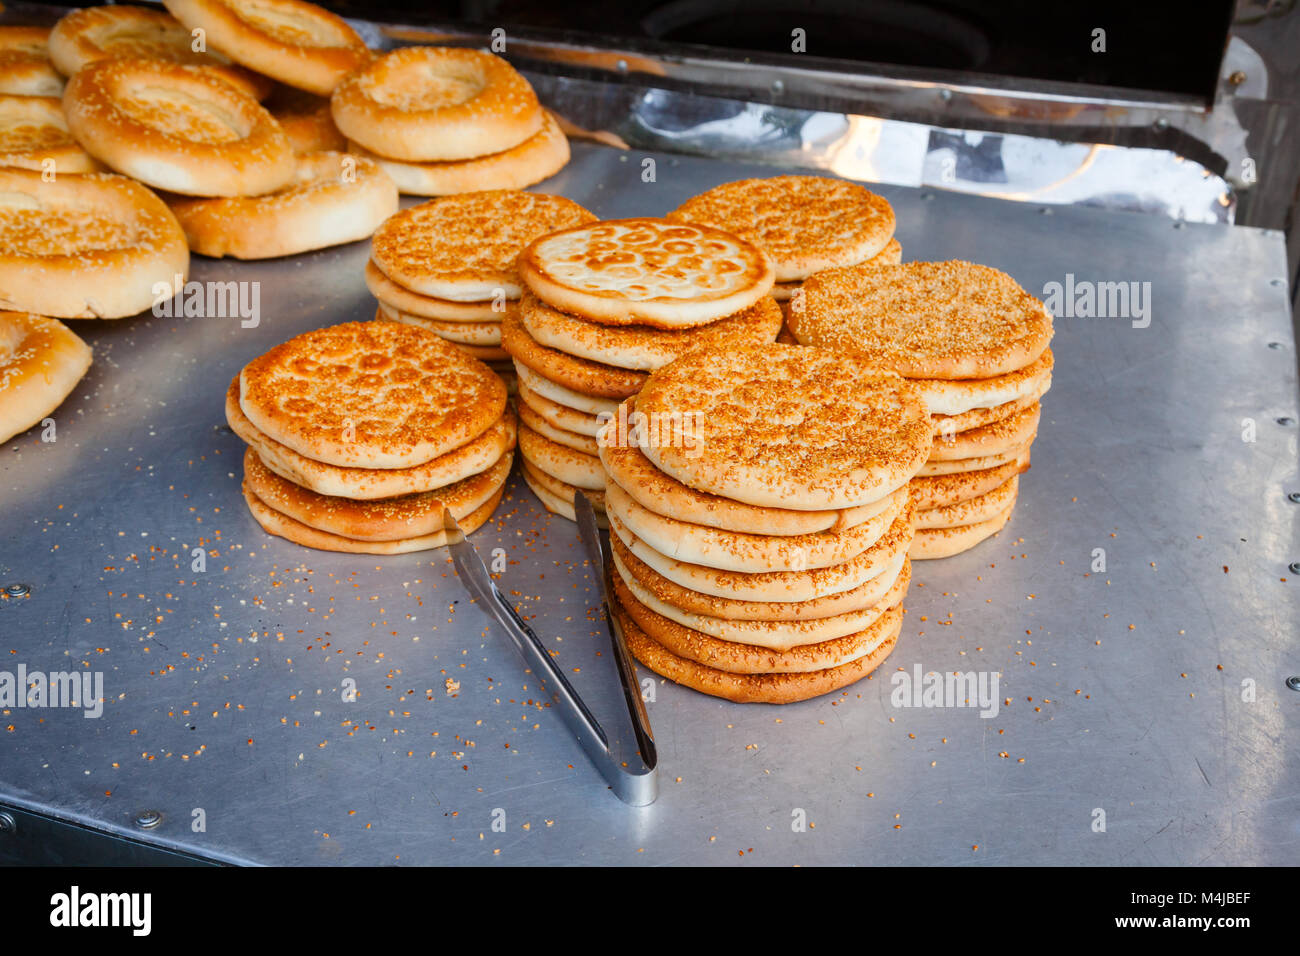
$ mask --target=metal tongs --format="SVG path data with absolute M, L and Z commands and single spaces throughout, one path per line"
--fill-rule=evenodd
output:
M 621 801 L 638 807 L 653 803 L 658 796 L 656 747 L 634 667 L 620 630 L 609 614 L 606 553 L 589 499 L 578 492 L 574 504 L 578 526 L 600 585 L 602 605 L 627 708 L 613 720 L 616 732 L 613 741 L 560 670 L 541 641 L 496 586 L 480 556 L 462 532 L 450 510 L 445 511 L 444 525 L 449 549 L 459 577 L 478 604 L 504 629 L 527 667 L 539 678 L 559 713 L 587 755 Z

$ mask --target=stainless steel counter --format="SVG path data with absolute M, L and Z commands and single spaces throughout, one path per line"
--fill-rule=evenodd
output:
M 261 282 L 261 324 L 243 329 L 238 318 L 141 319 L 74 326 L 96 349 L 94 369 L 56 415 L 57 442 L 31 431 L 0 448 L 0 584 L 27 583 L 30 596 L 0 601 L 0 670 L 102 672 L 104 713 L 88 720 L 79 709 L 11 709 L 0 715 L 0 803 L 212 859 L 254 863 L 1276 864 L 1300 861 L 1300 695 L 1284 685 L 1300 668 L 1300 542 L 1297 538 L 1297 384 L 1280 234 L 1081 208 L 1053 208 L 881 186 L 896 209 L 906 259 L 964 257 L 1006 269 L 1036 295 L 1052 280 L 1150 282 L 1150 327 L 1122 318 L 1059 318 L 1054 382 L 1014 518 L 1003 534 L 962 557 L 917 566 L 902 639 L 886 665 L 847 693 L 787 707 L 733 705 L 658 681 L 650 710 L 661 754 L 662 794 L 652 807 L 632 810 L 612 797 L 554 714 L 534 703 L 539 689 L 454 579 L 445 551 L 382 559 L 312 552 L 261 532 L 239 495 L 241 443 L 223 425 L 224 388 L 244 362 L 299 331 L 374 314 L 361 276 L 365 244 L 256 265 L 196 260 L 193 278 Z M 517 476 L 493 523 L 473 536 L 481 553 L 507 549 L 506 586 L 599 713 L 622 704 L 574 524 L 545 514 Z M 608 217 L 660 214 L 717 182 L 776 170 L 658 154 L 655 183 L 642 182 L 643 154 L 577 145 L 573 163 L 547 186 Z M 1000 673 L 999 711 L 893 707 L 890 674 L 915 668 Z M 191 570 L 196 547 L 206 549 L 206 572 Z M 149 830 L 134 822 L 146 810 L 162 814 Z

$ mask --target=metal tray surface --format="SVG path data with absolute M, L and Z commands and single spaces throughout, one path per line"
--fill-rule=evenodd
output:
M 1281 235 L 1084 208 L 1051 208 L 898 187 L 879 187 L 895 206 L 906 259 L 967 258 L 1004 268 L 1037 295 L 1053 280 L 1149 282 L 1150 319 L 1058 318 L 1054 382 L 1012 523 L 998 537 L 955 559 L 917 564 L 902 639 L 877 674 L 842 693 L 787 707 L 732 705 L 656 679 L 650 711 L 661 756 L 662 795 L 652 807 L 632 810 L 612 797 L 508 647 L 458 585 L 444 551 L 381 559 L 308 551 L 260 531 L 239 493 L 242 444 L 223 424 L 223 391 L 242 365 L 274 344 L 313 327 L 374 315 L 363 281 L 367 244 L 249 265 L 196 258 L 193 279 L 261 282 L 261 323 L 202 316 L 74 324 L 95 347 L 96 365 L 56 415 L 56 442 L 29 431 L 0 449 L 0 585 L 27 583 L 30 595 L 0 600 L 0 670 L 102 672 L 104 704 L 98 719 L 71 708 L 11 708 L 0 715 L 0 803 L 218 861 L 272 864 L 1282 864 L 1298 860 L 1300 785 L 1296 739 L 1300 697 L 1284 681 L 1300 671 L 1297 516 L 1297 387 Z M 622 702 L 575 525 L 544 513 L 517 475 L 493 522 L 472 537 L 486 560 L 501 547 L 510 561 L 500 579 L 600 716 Z M 660 214 L 716 183 L 780 170 L 575 144 L 573 163 L 545 186 L 607 217 Z M 895 707 L 897 670 L 999 674 L 997 714 L 986 718 L 974 707 Z M 205 550 L 206 571 L 193 571 L 193 548 Z

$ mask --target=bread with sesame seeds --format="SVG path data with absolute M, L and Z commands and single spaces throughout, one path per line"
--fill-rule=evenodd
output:
M 443 338 L 461 345 L 499 347 L 501 340 L 500 322 L 475 321 L 461 322 L 428 318 L 406 312 L 379 299 L 377 318 L 403 322 L 428 329 Z
M 364 276 L 367 287 L 380 303 L 404 314 L 441 321 L 460 322 L 478 321 L 499 324 L 503 314 L 510 306 L 510 301 L 503 298 L 495 302 L 491 300 L 459 302 L 420 294 L 406 288 L 393 281 L 371 259 L 366 262 Z
M 889 242 L 884 249 L 866 262 L 871 265 L 895 265 L 901 262 L 902 247 L 897 238 L 891 238 Z M 777 301 L 788 307 L 788 303 L 793 296 L 795 291 L 802 286 L 802 280 L 786 282 L 778 282 L 773 286 L 772 295 Z M 789 344 L 797 344 L 792 336 Z
M 642 451 L 658 468 L 689 487 L 755 505 L 803 510 L 846 509 L 881 499 L 906 483 L 930 455 L 932 425 L 920 397 L 907 381 L 892 372 L 880 372 L 863 356 L 805 347 L 773 344 L 725 350 L 700 349 L 652 373 L 637 398 L 636 411 L 662 427 L 635 432 Z
M 1030 364 L 1011 372 L 986 378 L 952 380 L 919 378 L 908 380 L 919 393 L 933 416 L 958 416 L 974 410 L 992 408 L 1043 394 L 1050 388 L 1054 357 L 1050 347 Z
M 324 495 L 362 500 L 372 500 L 435 490 L 476 475 L 489 468 L 516 445 L 516 417 L 508 405 L 503 415 L 478 437 L 444 455 L 409 469 L 348 468 L 331 465 L 305 457 L 257 430 L 239 408 L 239 379 L 236 375 L 227 392 L 225 407 L 226 419 L 233 432 L 256 450 L 263 464 L 280 476 L 298 485 Z
M 537 394 L 555 403 L 582 413 L 598 416 L 603 414 L 612 415 L 617 413 L 618 401 L 575 391 L 553 382 L 531 369 L 523 363 L 515 359 L 513 365 L 520 383 Z
M 521 455 L 538 469 L 570 485 L 587 490 L 603 491 L 605 487 L 605 474 L 597 457 L 559 443 L 529 428 L 521 422 L 519 426 L 518 442 Z
M 517 311 L 504 315 L 502 322 L 502 346 L 516 361 L 528 367 L 540 375 L 568 389 L 585 394 L 617 399 L 623 399 L 636 394 L 647 380 L 647 372 L 621 368 L 582 358 L 541 345 L 528 333 Z
M 0 283 L 0 307 L 62 318 L 117 318 L 140 313 L 159 299 L 161 288 L 169 298 L 177 276 L 188 275 L 189 251 L 179 224 L 162 200 L 144 186 L 126 177 L 100 172 L 45 180 L 40 172 L 0 168 Z
M 525 482 L 542 503 L 547 510 L 576 522 L 575 499 L 578 492 L 586 495 L 591 502 L 598 528 L 607 529 L 608 523 L 605 510 L 603 492 L 591 489 L 580 489 L 542 471 L 526 459 L 521 458 L 521 470 Z
M 51 175 L 62 173 L 74 174 L 94 172 L 103 169 L 76 141 L 69 132 L 60 101 L 57 97 L 24 96 L 0 94 L 0 166 L 15 167 L 45 172 Z
M 924 560 L 951 557 L 971 549 L 1000 531 L 1010 520 L 1014 507 L 1014 498 L 1012 503 L 989 519 L 967 525 L 943 528 L 917 528 L 908 552 L 911 560 Z
M 94 358 L 90 347 L 62 323 L 48 317 L 4 310 L 0 315 L 0 444 L 40 423 L 55 411 L 85 375 Z
M 908 484 L 910 497 L 916 509 L 929 509 L 957 503 L 982 495 L 1004 484 L 1027 467 L 1017 460 L 985 469 L 939 475 L 914 477 Z
M 408 468 L 428 462 L 473 440 L 500 418 L 508 402 L 504 384 L 488 367 L 427 330 L 392 322 L 352 322 L 302 333 L 253 360 L 241 370 L 239 405 L 255 428 L 306 457 L 343 467 Z
M 761 703 L 784 704 L 811 699 L 843 688 L 867 676 L 889 655 L 896 643 L 901 626 L 901 613 L 896 628 L 887 631 L 869 652 L 837 666 L 800 673 L 736 673 L 709 666 L 675 654 L 648 636 L 619 603 L 614 600 L 610 609 L 622 631 L 629 650 L 638 661 L 656 673 L 694 690 L 738 703 Z
M 917 472 L 918 477 L 948 476 L 988 470 L 1010 463 L 1016 463 L 1021 466 L 1022 472 L 1026 468 L 1034 435 L 1022 445 L 1011 449 L 1005 452 L 972 458 L 951 460 L 928 460 Z
M 327 97 L 344 77 L 373 58 L 361 37 L 340 17 L 316 5 L 300 0 L 164 0 L 164 7 L 190 31 L 202 30 L 207 45 L 246 67 L 294 87 Z
M 0 94 L 60 97 L 63 91 L 64 79 L 50 61 L 47 43 L 50 32 L 48 27 L 22 26 L 0 26 Z
M 459 161 L 500 153 L 517 146 L 542 131 L 545 115 L 531 86 L 507 61 L 493 54 L 474 49 L 451 47 L 407 46 L 385 53 L 343 79 L 331 94 L 333 120 L 348 139 L 384 157 L 404 162 Z
M 518 273 L 537 296 L 552 307 L 595 321 L 612 325 L 646 325 L 664 329 L 697 327 L 748 308 L 770 292 L 774 274 L 769 258 L 752 243 L 715 228 L 651 218 L 602 221 L 563 229 L 539 237 L 519 254 Z
M 895 215 L 888 201 L 856 183 L 828 177 L 787 175 L 727 182 L 690 199 L 667 215 L 667 220 L 711 226 L 740 237 L 763 249 L 773 262 L 776 282 L 787 283 L 801 280 L 821 270 L 864 262 L 882 253 L 894 235 Z
M 517 410 L 521 424 L 536 433 L 552 441 L 590 456 L 596 456 L 598 452 L 597 442 L 594 437 L 555 426 L 535 411 L 525 402 L 518 402 Z
M 558 173 L 570 160 L 569 142 L 552 114 L 545 111 L 543 126 L 539 131 L 514 147 L 493 154 L 466 159 L 417 162 L 396 160 L 374 153 L 358 143 L 349 142 L 348 150 L 376 161 L 394 180 L 403 194 L 425 196 L 443 196 L 490 189 L 521 189 L 538 183 Z
M 192 251 L 211 257 L 230 257 L 247 260 L 279 257 L 362 240 L 399 208 L 397 188 L 380 168 L 364 159 L 337 152 L 318 152 L 298 156 L 294 180 L 279 190 L 257 196 L 221 198 L 175 197 L 168 203 L 185 232 Z
M 987 492 L 963 500 L 925 509 L 916 508 L 913 520 L 916 529 L 927 529 L 957 527 L 980 523 L 991 519 L 1014 503 L 1018 494 L 1019 476 L 1014 474 L 1009 480 Z
M 70 78 L 62 100 L 70 132 L 85 149 L 108 166 L 156 188 L 192 196 L 234 196 L 257 195 L 282 188 L 292 181 L 296 168 L 295 155 L 280 125 L 255 99 L 203 68 L 154 60 L 103 59 L 89 65 Z
M 595 438 L 602 426 L 602 419 L 598 416 L 567 407 L 542 396 L 526 383 L 519 383 L 517 387 L 520 404 L 526 404 L 540 417 L 556 428 Z
M 1036 402 L 1006 418 L 989 424 L 959 432 L 941 432 L 933 437 L 929 462 L 963 460 L 1002 454 L 1025 445 L 1036 435 L 1042 406 Z
M 189 29 L 164 11 L 129 5 L 112 5 L 77 8 L 64 15 L 50 31 L 48 46 L 50 58 L 56 68 L 66 76 L 71 76 L 91 63 L 108 58 L 148 59 L 208 67 L 217 75 L 259 100 L 267 96 L 273 88 L 270 80 L 231 63 L 224 57 L 211 51 L 195 49 L 196 39 Z
M 377 230 L 372 241 L 372 260 L 392 282 L 420 295 L 474 304 L 519 298 L 523 287 L 515 263 L 522 250 L 537 237 L 565 227 L 593 221 L 595 216 L 578 204 L 564 197 L 511 190 L 491 190 L 435 199 L 401 211 Z

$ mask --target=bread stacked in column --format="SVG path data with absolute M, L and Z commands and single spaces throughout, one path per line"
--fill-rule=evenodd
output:
M 510 190 L 491 190 L 433 200 L 405 210 L 386 220 L 375 233 L 365 275 L 367 286 L 379 301 L 378 318 L 419 326 L 455 344 L 469 355 L 489 362 L 509 359 L 502 347 L 502 322 L 516 312 L 523 287 L 515 263 L 520 251 L 538 237 L 560 229 L 594 221 L 595 215 L 564 197 Z
M 349 150 L 376 161 L 397 183 L 403 193 L 432 196 L 534 185 L 559 171 L 569 161 L 569 145 L 555 118 L 541 107 L 531 85 L 502 58 L 478 50 L 449 47 L 404 47 L 383 55 L 343 80 L 331 94 L 331 110 L 336 125 L 349 140 Z
M 762 248 L 773 261 L 776 281 L 771 294 L 787 309 L 786 304 L 803 279 L 820 270 L 871 261 L 875 264 L 895 264 L 901 261 L 901 244 L 894 238 L 895 216 L 889 201 L 852 182 L 823 177 L 790 175 L 725 183 L 688 200 L 665 217 L 672 221 L 703 224 L 730 232 Z M 787 332 L 783 332 L 781 341 L 793 343 Z
M 519 256 L 519 272 L 527 287 L 517 312 L 502 322 L 502 346 L 513 358 L 518 376 L 521 451 L 525 479 L 549 511 L 572 519 L 574 496 L 579 488 L 591 493 L 596 511 L 602 511 L 605 479 L 595 439 L 603 417 L 615 416 L 619 402 L 637 393 L 651 372 L 694 348 L 707 347 L 723 349 L 773 342 L 781 326 L 780 310 L 769 294 L 774 274 L 764 253 L 745 240 L 712 228 L 646 218 L 608 221 L 571 228 L 536 240 Z
M 515 422 L 502 381 L 486 366 L 426 330 L 392 322 L 356 322 L 310 331 L 280 345 L 246 365 L 227 391 L 226 414 L 232 430 L 250 445 L 245 454 L 243 492 L 253 516 L 266 531 L 316 550 L 395 555 L 445 545 L 444 514 L 449 510 L 466 533 L 486 522 L 501 499 L 513 458 Z
M 793 702 L 836 690 L 868 674 L 888 655 L 898 637 L 910 572 L 906 554 L 912 537 L 907 483 L 928 456 L 931 430 L 923 399 L 902 377 L 874 369 L 864 358 L 811 348 L 775 345 L 697 350 L 651 374 L 628 416 L 628 430 L 614 420 L 601 432 L 601 455 L 610 473 L 606 493 L 612 550 L 613 611 L 634 656 L 657 673 L 706 693 L 736 701 Z
M 1009 276 L 993 268 L 961 261 L 833 269 L 809 277 L 791 303 L 790 328 L 800 343 L 863 355 L 878 367 L 902 373 L 923 396 L 933 419 L 930 457 L 911 484 L 917 532 L 910 551 L 913 558 L 941 558 L 967 550 L 1000 530 L 1009 521 L 1018 491 L 1020 474 L 1027 469 L 1040 415 L 1039 398 L 1050 388 L 1053 359 L 1049 346 L 1053 331 L 1052 318 L 1043 303 L 1025 291 Z

